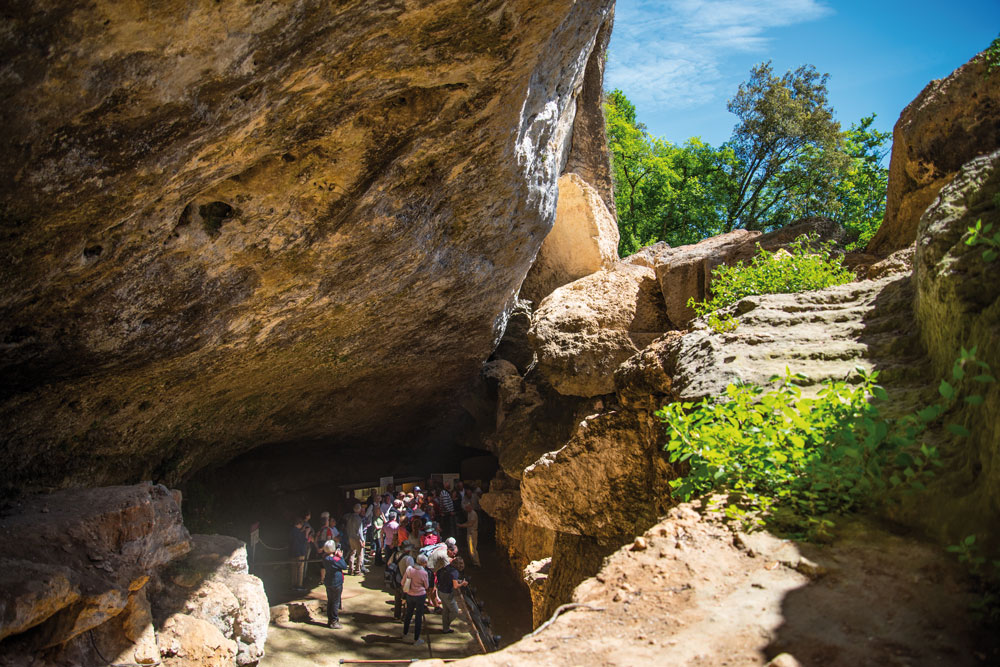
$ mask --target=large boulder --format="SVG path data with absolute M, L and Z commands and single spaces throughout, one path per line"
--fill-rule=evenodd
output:
M 9 646 L 21 647 L 19 635 L 32 628 L 27 648 L 42 649 L 63 643 L 114 618 L 126 608 L 131 593 L 142 588 L 159 569 L 189 551 L 191 539 L 183 525 L 175 496 L 163 486 L 143 484 L 135 486 L 71 490 L 25 499 L 13 510 L 0 518 L 0 560 L 15 568 L 7 576 L 20 575 L 22 582 L 12 581 L 0 588 L 0 639 L 11 636 L 0 648 L 0 655 Z
M 104 664 L 102 656 L 113 656 L 116 663 L 152 664 L 163 658 L 166 664 L 202 664 L 199 660 L 222 660 L 221 664 L 256 664 L 263 656 L 269 618 L 267 599 L 260 579 L 249 574 L 245 544 L 231 537 L 197 535 L 192 540 L 181 521 L 178 493 L 147 483 L 134 486 L 68 490 L 27 498 L 8 508 L 0 522 L 0 634 L 0 665 L 38 664 L 51 665 Z M 197 647 L 204 641 L 206 653 Z
M 614 375 L 616 394 L 620 405 L 629 409 L 651 413 L 659 409 L 672 398 L 673 373 L 676 360 L 672 355 L 675 345 L 683 336 L 682 332 L 674 331 L 662 336 L 620 365 Z
M 236 663 L 240 665 L 255 664 L 263 657 L 269 621 L 269 604 L 261 582 L 258 578 L 248 573 L 246 544 L 235 538 L 217 535 L 193 535 L 192 548 L 185 558 L 175 562 L 164 576 L 169 584 L 153 599 L 154 614 L 162 627 L 167 627 L 170 618 L 183 614 L 211 623 L 225 638 L 236 642 Z
M 556 288 L 615 264 L 618 260 L 619 233 L 616 220 L 608 210 L 598 191 L 577 174 L 569 173 L 560 177 L 558 202 L 555 222 L 521 288 L 521 296 L 537 304 Z
M 610 269 L 603 270 L 559 288 L 544 300 L 534 315 L 529 337 L 538 357 L 538 371 L 559 393 L 589 398 L 614 391 L 614 370 L 623 362 L 664 332 L 672 328 L 666 314 L 654 271 L 645 267 L 621 263 Z
M 539 380 L 539 373 L 533 372 L 523 379 L 507 361 L 499 360 L 486 365 L 484 373 L 496 378 L 495 425 L 485 439 L 486 447 L 496 455 L 501 469 L 513 480 L 519 480 L 524 469 L 553 447 L 553 443 L 566 441 L 576 424 L 584 416 L 593 412 L 593 402 L 573 396 L 564 396 Z
M 914 242 L 921 217 L 943 186 L 950 182 L 967 161 L 1000 148 L 1000 72 L 988 73 L 985 55 L 980 54 L 945 78 L 933 81 L 904 109 L 894 128 L 885 216 L 882 225 L 868 245 L 868 252 L 885 256 Z
M 1000 151 L 971 160 L 939 194 L 937 199 L 921 218 L 914 263 L 914 278 L 916 282 L 916 309 L 922 336 L 938 377 L 951 378 L 951 368 L 963 348 L 975 349 L 977 358 L 989 364 L 995 377 L 1000 370 L 1000 260 L 984 261 L 987 245 L 968 245 L 969 229 L 978 223 L 992 226 L 991 237 L 1000 227 Z M 1000 386 L 966 381 L 968 392 L 982 395 L 984 404 L 968 408 L 959 418 L 972 433 L 968 441 L 961 444 L 961 456 L 957 456 L 950 472 L 955 476 L 934 507 L 914 508 L 915 517 L 953 542 L 969 534 L 977 534 L 981 543 L 990 543 L 995 553 L 1000 551 L 1000 443 Z M 970 376 L 982 374 L 982 369 L 969 367 Z
M 544 455 L 524 471 L 521 481 L 521 504 L 517 523 L 550 533 L 554 538 L 545 556 L 552 556 L 545 581 L 535 581 L 532 587 L 533 614 L 536 625 L 548 617 L 561 604 L 567 601 L 576 585 L 584 578 L 597 572 L 603 557 L 624 541 L 648 528 L 671 504 L 669 480 L 676 476 L 662 449 L 665 439 L 663 425 L 649 415 L 623 410 L 595 414 L 581 421 L 572 436 L 559 448 Z
M 168 617 L 161 630 L 159 640 L 162 662 L 165 667 L 232 667 L 236 656 L 236 644 L 221 633 L 216 626 L 207 621 L 186 614 L 175 614 Z
M 687 305 L 691 297 L 698 301 L 705 300 L 709 292 L 713 268 L 728 262 L 735 252 L 748 243 L 753 243 L 761 234 L 755 231 L 737 230 L 707 239 L 695 244 L 674 248 L 664 247 L 654 258 L 655 273 L 660 285 L 669 319 L 678 327 L 685 327 L 695 316 L 694 310 Z
M 526 522 L 566 534 L 599 538 L 634 534 L 646 529 L 670 504 L 669 481 L 674 475 L 662 449 L 665 439 L 663 427 L 656 419 L 644 419 L 631 412 L 615 411 L 591 416 L 581 422 L 564 446 L 543 456 L 525 470 L 522 477 L 520 518 Z
M 385 442 L 405 429 L 420 434 L 489 356 L 520 285 L 555 218 L 558 178 L 571 157 L 580 170 L 601 160 L 577 154 L 601 143 L 583 136 L 599 117 L 600 48 L 611 22 L 613 0 L 516 0 L 501 3 L 437 0 L 427 3 L 82 3 L 58 0 L 11 5 L 4 10 L 0 170 L 1 263 L 0 326 L 0 428 L 0 491 L 156 479 L 171 483 L 263 444 L 324 438 L 328 441 Z

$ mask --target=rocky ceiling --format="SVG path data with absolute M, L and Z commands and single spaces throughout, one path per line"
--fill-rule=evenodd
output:
M 407 437 L 443 411 L 492 351 L 513 299 L 554 217 L 557 178 L 568 161 L 579 171 L 606 169 L 599 102 L 603 49 L 610 31 L 614 0 L 209 2 L 171 0 L 160 2 L 8 2 L 0 35 L 0 148 L 0 373 L 0 485 L 6 493 L 44 486 L 117 483 L 151 478 L 170 482 L 258 446 L 317 438 L 359 441 Z

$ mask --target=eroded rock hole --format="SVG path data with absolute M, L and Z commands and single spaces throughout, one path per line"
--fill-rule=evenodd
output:
M 232 206 L 224 202 L 219 201 L 215 201 L 210 203 L 201 205 L 198 210 L 204 230 L 211 236 L 216 236 L 220 233 L 223 223 L 235 216 L 235 211 Z

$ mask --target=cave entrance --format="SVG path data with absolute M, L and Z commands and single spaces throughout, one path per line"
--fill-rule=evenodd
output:
M 481 567 L 472 567 L 466 543 L 466 531 L 455 526 L 452 536 L 446 520 L 439 520 L 442 541 L 449 536 L 455 537 L 468 567 L 464 573 L 476 593 L 465 602 L 475 622 L 454 624 L 455 634 L 442 634 L 442 616 L 432 612 L 424 616 L 423 645 L 413 645 L 401 638 L 401 624 L 393 619 L 393 596 L 384 583 L 384 566 L 376 563 L 369 549 L 368 574 L 346 578 L 340 630 L 327 629 L 325 586 L 320 585 L 321 556 L 312 550 L 306 565 L 303 590 L 293 590 L 294 568 L 290 547 L 294 520 L 308 513 L 313 530 L 320 529 L 321 513 L 328 512 L 340 528 L 354 504 L 384 492 L 390 483 L 394 491 L 437 490 L 460 479 L 468 490 L 487 492 L 498 468 L 497 458 L 481 450 L 448 443 L 414 444 L 404 447 L 376 443 L 338 444 L 310 442 L 260 448 L 214 469 L 203 471 L 183 485 L 185 522 L 192 532 L 228 534 L 247 542 L 251 558 L 251 572 L 262 579 L 273 614 L 263 665 L 314 664 L 318 650 L 331 657 L 361 659 L 458 658 L 482 653 L 479 638 L 486 649 L 509 645 L 531 630 L 531 600 L 520 574 L 514 570 L 504 549 L 495 543 L 495 519 L 479 509 L 478 547 Z M 460 509 L 454 524 L 466 521 Z

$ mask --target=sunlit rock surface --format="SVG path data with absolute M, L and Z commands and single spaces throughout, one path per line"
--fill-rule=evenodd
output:
M 933 81 L 903 110 L 894 128 L 886 209 L 883 223 L 868 245 L 868 252 L 884 255 L 913 244 L 921 217 L 943 186 L 950 182 L 966 162 L 977 156 L 1000 149 L 1000 73 L 989 74 L 984 54 L 980 54 L 945 78 Z
M 537 305 L 556 288 L 605 268 L 611 268 L 618 260 L 619 232 L 616 219 L 608 209 L 597 190 L 575 173 L 567 173 L 559 178 L 559 196 L 555 221 L 552 229 L 546 237 L 537 257 L 521 289 L 521 296 Z
M 529 339 L 537 354 L 539 372 L 551 386 L 564 395 L 590 397 L 610 393 L 614 390 L 613 375 L 616 367 L 670 327 L 654 271 L 646 267 L 620 263 L 560 287 L 547 297 L 533 315 Z
M 220 3 L 204 1 L 139 4 L 24 3 L 5 10 L 1 157 L 0 370 L 5 378 L 0 406 L 0 486 L 8 491 L 37 485 L 102 484 L 152 478 L 170 482 L 258 445 L 318 437 L 371 440 L 419 428 L 489 357 L 520 285 L 555 216 L 557 178 L 569 160 L 591 183 L 600 182 L 601 156 L 584 154 L 604 142 L 584 134 L 599 127 L 599 94 L 580 95 L 603 62 L 595 45 L 609 34 L 612 0 L 378 2 Z

